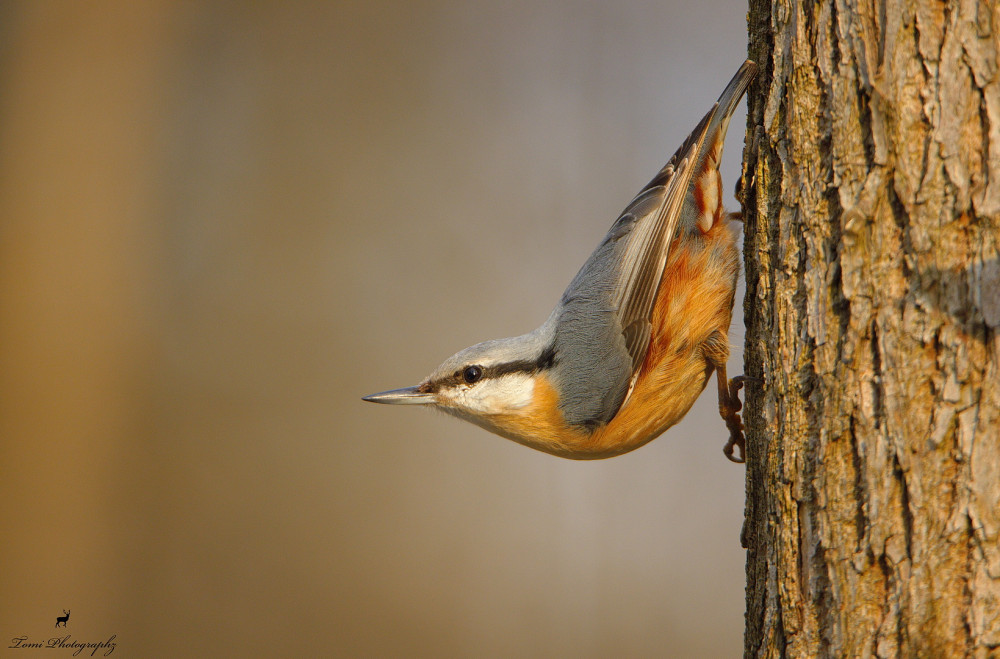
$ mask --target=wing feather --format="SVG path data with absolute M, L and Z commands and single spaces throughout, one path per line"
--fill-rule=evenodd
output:
M 752 62 L 746 62 L 732 79 L 716 104 L 703 118 L 668 162 L 624 211 L 623 215 L 634 215 L 644 200 L 653 195 L 660 198 L 659 206 L 645 217 L 637 217 L 621 256 L 621 267 L 614 291 L 614 302 L 632 362 L 633 383 L 647 352 L 650 332 L 633 329 L 650 323 L 663 272 L 678 225 L 693 175 L 701 158 L 706 138 L 713 136 L 716 127 L 728 121 L 757 68 Z

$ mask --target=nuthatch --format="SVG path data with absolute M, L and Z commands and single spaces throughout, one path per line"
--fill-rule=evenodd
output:
M 714 370 L 717 375 L 720 412 L 731 434 L 723 452 L 731 459 L 742 463 L 745 451 L 738 393 L 744 378 L 727 379 L 728 335 L 739 268 L 736 238 L 723 207 L 719 164 L 728 123 L 757 68 L 750 60 L 745 62 L 714 105 L 664 167 L 629 204 L 568 287 L 548 319 L 536 330 L 518 337 L 488 341 L 465 349 L 450 357 L 419 385 L 370 395 L 363 400 L 380 403 L 431 405 L 516 442 L 555 455 L 579 460 L 617 456 L 643 446 L 680 420 L 703 390 Z

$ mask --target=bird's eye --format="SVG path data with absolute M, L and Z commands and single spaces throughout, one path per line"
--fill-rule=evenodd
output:
M 465 382 L 469 384 L 473 384 L 482 378 L 483 372 L 479 366 L 471 365 L 464 368 L 462 375 Z

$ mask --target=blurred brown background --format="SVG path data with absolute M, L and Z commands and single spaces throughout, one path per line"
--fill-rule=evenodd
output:
M 443 358 L 473 342 L 527 331 L 538 325 L 617 214 L 679 144 L 745 57 L 745 6 L 732 2 L 645 2 L 179 3 L 7 2 L 0 6 L 0 466 L 0 636 L 47 640 L 63 608 L 73 610 L 66 631 L 86 642 L 117 634 L 115 656 L 705 657 L 741 654 L 745 555 L 739 546 L 744 472 L 721 455 L 726 434 L 711 393 L 669 434 L 632 454 L 599 463 L 578 463 L 545 456 L 439 414 L 362 403 L 362 394 L 415 383 Z M 724 177 L 732 191 L 743 142 L 742 111 L 728 141 Z M 732 374 L 742 372 L 741 288 L 733 330 Z

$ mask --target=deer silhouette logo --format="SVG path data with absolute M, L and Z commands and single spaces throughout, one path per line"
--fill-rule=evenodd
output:
M 63 610 L 65 615 L 63 616 L 58 616 L 56 619 L 56 623 L 55 627 L 59 627 L 61 622 L 63 627 L 66 627 L 68 620 L 70 616 L 70 610 Z

